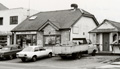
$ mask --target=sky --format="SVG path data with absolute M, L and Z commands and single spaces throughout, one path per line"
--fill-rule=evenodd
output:
M 62 10 L 67 9 L 71 9 L 70 5 L 73 3 L 77 4 L 78 6 L 78 8 L 83 9 L 89 12 L 94 15 L 97 19 L 99 23 L 103 23 L 101 22 L 105 19 L 108 19 L 113 21 L 120 22 L 120 0 L 0 0 L 0 4 L 1 3 L 7 7 L 10 8 L 20 8 L 18 7 L 28 8 L 40 11 L 40 12 L 43 11 L 41 12 L 47 11 Z

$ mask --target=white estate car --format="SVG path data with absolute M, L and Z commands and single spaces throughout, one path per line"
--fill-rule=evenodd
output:
M 24 62 L 28 60 L 36 61 L 37 59 L 37 58 L 46 56 L 51 57 L 52 57 L 52 50 L 50 49 L 44 49 L 43 47 L 35 46 L 29 46 L 25 48 L 20 52 L 19 52 L 16 54 L 18 58 L 19 58 Z

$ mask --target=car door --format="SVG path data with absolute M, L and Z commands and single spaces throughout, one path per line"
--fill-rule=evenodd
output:
M 42 48 L 39 49 L 42 56 L 46 56 L 47 54 L 46 49 Z
M 40 53 L 39 47 L 36 47 L 34 50 L 34 55 L 38 55 L 36 56 L 39 57 L 43 54 Z

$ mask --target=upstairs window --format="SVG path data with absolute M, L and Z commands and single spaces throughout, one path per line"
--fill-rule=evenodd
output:
M 10 16 L 10 22 L 11 26 L 13 24 L 18 24 L 18 16 Z
M 3 17 L 0 17 L 0 25 L 3 25 Z

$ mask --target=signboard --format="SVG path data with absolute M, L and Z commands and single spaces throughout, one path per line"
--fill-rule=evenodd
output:
M 16 34 L 37 34 L 37 32 L 16 32 Z

